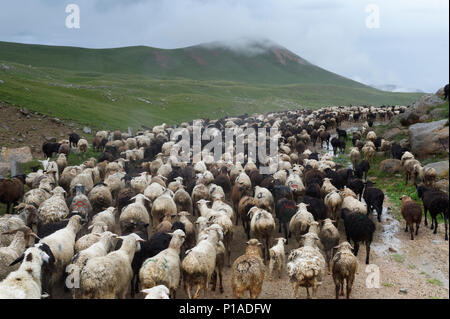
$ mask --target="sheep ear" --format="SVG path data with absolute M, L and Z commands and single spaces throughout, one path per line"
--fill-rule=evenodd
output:
M 18 257 L 18 258 L 9 265 L 10 267 L 20 262 L 24 259 L 25 255 L 24 252 L 22 255 Z

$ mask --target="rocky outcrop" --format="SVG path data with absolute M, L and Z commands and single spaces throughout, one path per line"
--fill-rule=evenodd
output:
M 432 163 L 425 165 L 425 168 L 434 168 L 436 171 L 438 178 L 442 178 L 447 176 L 449 171 L 449 161 L 447 160 L 448 161 L 444 161 Z
M 448 139 L 449 137 L 449 133 L 448 120 L 442 120 L 426 123 L 418 123 L 410 126 L 408 130 L 410 146 L 413 153 L 421 157 L 431 154 L 436 154 L 448 151 L 449 143 Z
M 27 146 L 19 148 L 12 148 L 2 147 L 2 149 L 0 155 L 0 162 L 3 162 L 8 163 L 14 161 L 21 163 L 27 163 L 33 160 L 33 156 L 32 156 L 30 148 Z
M 423 121 L 429 120 L 429 117 L 423 116 L 428 113 L 431 108 L 435 106 L 441 105 L 446 102 L 438 96 L 434 94 L 427 94 L 423 96 L 406 110 L 405 112 L 399 115 L 399 119 L 401 124 L 405 126 L 411 125 Z

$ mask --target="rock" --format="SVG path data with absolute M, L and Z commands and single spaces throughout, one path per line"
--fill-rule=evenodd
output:
M 388 139 L 386 140 L 391 140 L 396 136 L 402 133 L 402 130 L 396 127 L 389 130 L 388 130 L 383 134 L 383 138 Z
M 401 124 L 405 126 L 411 125 L 419 122 L 422 115 L 427 114 L 430 108 L 437 105 L 441 105 L 446 102 L 438 96 L 434 94 L 425 94 L 417 101 L 412 105 L 403 113 L 399 115 L 399 119 Z
M 429 114 L 425 114 L 421 116 L 420 115 L 419 122 L 423 123 L 426 122 L 427 122 L 431 120 L 431 116 Z
M 432 243 L 435 244 L 440 244 L 443 243 L 439 240 L 432 240 Z
M 399 292 L 405 294 L 407 294 L 407 289 L 405 288 L 400 288 Z
M 20 110 L 20 114 L 21 113 L 26 116 L 30 114 L 29 110 L 26 108 L 21 108 Z
M 51 118 L 51 121 L 55 123 L 60 124 L 61 122 L 62 121 L 58 118 Z
M 83 128 L 83 132 L 86 134 L 91 134 L 92 131 L 91 128 L 90 128 L 86 126 Z
M 400 172 L 402 171 L 401 162 L 400 160 L 394 159 L 385 159 L 387 160 L 383 160 L 380 164 L 380 168 L 379 169 L 384 172 L 391 173 L 395 173 Z
M 45 141 L 51 143 L 56 143 L 57 140 L 56 137 L 44 137 Z
M 10 175 L 10 164 L 7 162 L 0 162 L 0 177 L 5 177 L 9 175 Z
M 434 183 L 434 188 L 435 188 L 444 192 L 448 194 L 449 194 L 449 183 L 448 179 L 442 179 Z
M 2 64 L 1 67 L 2 70 L 9 70 L 10 68 L 8 65 Z
M 436 171 L 438 178 L 446 177 L 448 175 L 449 171 L 449 161 L 447 160 L 448 161 L 444 161 L 427 164 L 424 168 L 434 168 Z
M 436 120 L 442 119 L 444 116 L 442 115 L 443 111 L 442 109 L 438 108 L 431 110 L 429 114 L 431 118 L 431 119 Z
M 391 252 L 395 252 L 393 253 L 397 252 L 397 250 L 391 247 L 390 246 L 388 250 Z
M 444 87 L 441 88 L 434 94 L 437 95 L 439 98 L 444 99 L 445 95 L 445 92 Z
M 0 80 L 0 84 L 4 84 L 4 81 L 2 80 Z
M 410 148 L 410 144 L 409 139 L 406 138 L 399 141 L 400 146 L 406 148 Z
M 426 123 L 421 123 L 415 124 L 410 126 L 408 130 L 410 143 L 412 152 L 420 156 L 445 152 L 448 148 L 449 128 L 450 127 L 446 126 L 447 120 L 443 120 Z
M 1 153 L 0 156 L 0 161 L 8 162 L 13 161 L 15 161 L 19 163 L 27 163 L 33 160 L 33 159 L 30 148 L 27 146 L 19 148 L 10 148 L 2 147 Z

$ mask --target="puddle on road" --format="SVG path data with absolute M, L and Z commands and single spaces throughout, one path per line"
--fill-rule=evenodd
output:
M 389 247 L 391 247 L 397 251 L 402 247 L 401 240 L 396 237 L 396 233 L 397 233 L 400 227 L 400 222 L 391 215 L 388 210 L 387 207 L 383 207 L 381 218 L 381 223 L 378 222 L 376 218 L 376 213 L 374 214 L 373 219 L 376 223 L 377 230 L 375 234 L 374 242 L 372 243 L 371 248 L 376 254 L 380 256 L 390 254 Z

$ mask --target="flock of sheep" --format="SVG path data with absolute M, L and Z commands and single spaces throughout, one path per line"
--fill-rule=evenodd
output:
M 170 138 L 174 128 L 163 125 L 139 132 L 134 136 L 118 131 L 97 133 L 92 146 L 103 153 L 97 159 L 91 158 L 76 166 L 67 166 L 67 156 L 75 147 L 83 154 L 89 149 L 89 142 L 72 133 L 69 140 L 43 144 L 43 152 L 49 157 L 30 174 L 0 180 L 0 201 L 7 204 L 7 215 L 0 217 L 0 298 L 52 298 L 57 288 L 69 288 L 73 298 L 122 298 L 142 291 L 149 298 L 162 299 L 175 298 L 178 287 L 182 285 L 188 298 L 196 298 L 219 285 L 220 292 L 224 291 L 222 280 L 224 267 L 232 267 L 231 287 L 235 298 L 245 298 L 247 290 L 252 298 L 257 298 L 261 293 L 267 270 L 271 281 L 275 272 L 281 277 L 285 271 L 293 284 L 293 296 L 297 298 L 299 286 L 306 288 L 308 298 L 315 297 L 324 277 L 331 273 L 336 287 L 336 299 L 345 292 L 349 299 L 358 264 L 357 256 L 360 242 L 366 245 L 366 265 L 370 262 L 370 247 L 376 227 L 372 217 L 374 211 L 380 223 L 385 193 L 367 180 L 370 164 L 378 150 L 401 160 L 407 182 L 413 178 L 426 212 L 430 212 L 435 234 L 438 226 L 436 216 L 443 213 L 445 220 L 445 237 L 447 241 L 448 194 L 432 189 L 436 171 L 424 169 L 408 150 L 395 143 L 379 138 L 371 129 L 375 120 L 390 118 L 406 110 L 404 106 L 374 107 L 346 106 L 220 119 L 216 121 L 204 120 L 180 124 L 192 134 L 194 125 L 218 130 L 244 128 L 276 128 L 280 132 L 275 174 L 261 175 L 259 166 L 269 164 L 251 160 L 244 154 L 236 154 L 224 145 L 221 160 L 216 162 L 210 152 L 202 151 L 202 160 L 194 164 L 183 162 L 171 153 L 179 140 Z M 335 163 L 330 153 L 320 154 L 314 151 L 317 144 L 331 146 L 335 154 L 346 150 L 347 132 L 339 127 L 344 120 L 360 124 L 361 129 L 353 134 L 350 156 L 353 168 L 343 167 Z M 417 235 L 422 216 L 421 205 L 403 195 L 401 211 L 413 238 L 413 226 L 415 222 Z M 236 240 L 233 235 L 240 222 L 248 239 L 245 252 L 233 260 L 230 251 Z M 342 217 L 347 241 L 342 241 L 337 226 Z M 289 240 L 295 240 L 298 247 L 288 252 L 285 247 Z M 14 214 L 9 214 L 10 206 L 14 204 Z M 56 160 L 49 160 L 57 152 Z M 247 148 L 248 137 L 243 141 Z

